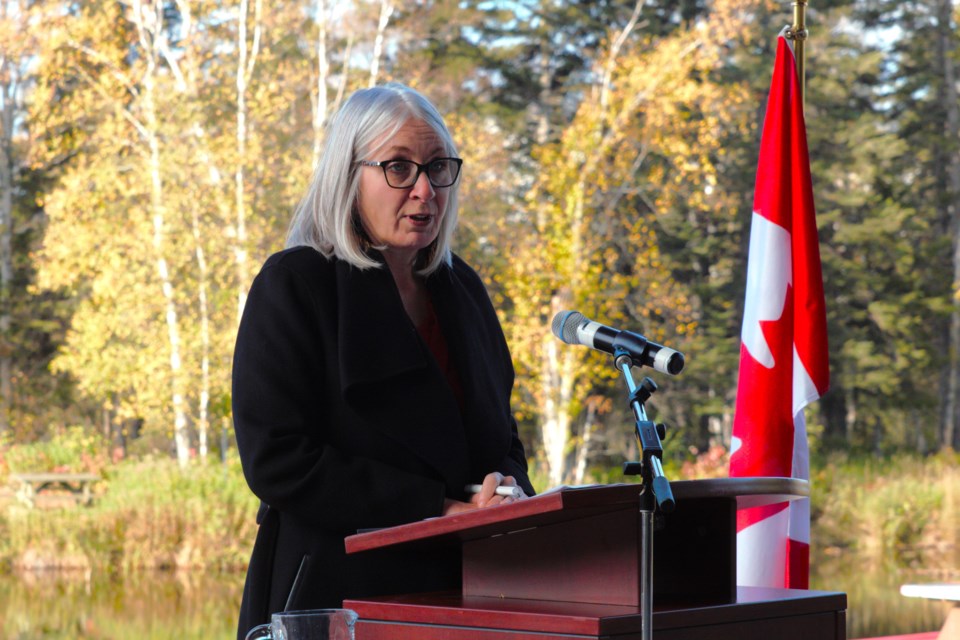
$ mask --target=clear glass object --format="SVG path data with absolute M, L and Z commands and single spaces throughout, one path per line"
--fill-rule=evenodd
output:
M 272 614 L 270 623 L 257 626 L 250 630 L 244 640 L 266 639 L 275 640 L 354 640 L 354 626 L 358 617 L 354 611 L 347 609 L 318 609 L 316 610 L 290 611 Z

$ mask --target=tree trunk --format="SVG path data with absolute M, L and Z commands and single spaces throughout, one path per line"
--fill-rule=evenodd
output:
M 13 149 L 13 131 L 18 90 L 16 73 L 10 60 L 0 57 L 0 76 L 4 81 L 0 88 L 3 94 L 0 98 L 2 109 L 0 113 L 0 434 L 10 429 L 9 418 L 12 401 L 12 341 L 10 333 L 11 321 L 11 290 L 13 277 L 12 239 L 13 217 L 13 186 L 15 181 L 16 171 Z
M 566 452 L 574 417 L 570 411 L 573 398 L 572 393 L 577 371 L 577 359 L 576 350 L 567 348 L 563 350 L 562 358 L 558 353 L 559 342 L 550 332 L 543 339 L 543 352 L 541 366 L 542 395 L 543 399 L 541 426 L 541 432 L 551 486 L 562 484 L 566 469 Z M 579 274 L 583 256 L 582 233 L 583 220 L 582 189 L 573 188 L 571 192 L 570 213 L 571 254 L 574 261 L 572 274 Z M 571 280 L 551 298 L 551 318 L 564 309 L 578 285 Z
M 567 446 L 572 418 L 569 412 L 572 394 L 574 371 L 574 350 L 564 348 L 562 357 L 558 348 L 559 343 L 551 334 L 543 338 L 542 396 L 543 402 L 541 409 L 541 435 L 549 482 L 551 487 L 562 484 L 565 476 Z
M 245 174 L 244 169 L 247 151 L 247 115 L 246 95 L 248 84 L 254 68 L 259 49 L 262 9 L 262 0 L 255 0 L 255 10 L 254 34 L 252 46 L 247 43 L 248 0 L 241 0 L 239 10 L 238 35 L 238 53 L 236 79 L 236 98 L 237 102 L 236 133 L 237 162 L 235 172 L 235 187 L 236 233 L 234 251 L 237 282 L 237 325 L 242 317 L 247 297 L 248 263 L 245 199 Z
M 134 13 L 147 67 L 143 80 L 144 131 L 148 148 L 148 166 L 150 177 L 150 204 L 153 222 L 153 245 L 158 278 L 160 282 L 166 309 L 166 320 L 170 353 L 170 376 L 172 403 L 174 418 L 174 439 L 177 458 L 182 469 L 189 464 L 189 443 L 188 422 L 186 414 L 179 325 L 173 285 L 166 256 L 166 243 L 165 239 L 166 211 L 164 199 L 156 100 L 155 78 L 157 71 L 157 50 L 154 44 L 163 27 L 162 5 L 156 4 L 154 20 L 149 28 L 144 23 L 144 8 L 138 0 L 134 4 Z
M 318 164 L 322 150 L 329 114 L 337 111 L 343 100 L 349 77 L 349 61 L 351 57 L 353 38 L 353 32 L 352 27 L 347 27 L 347 44 L 343 58 L 345 62 L 342 67 L 336 95 L 332 103 L 328 99 L 328 84 L 330 79 L 327 43 L 327 37 L 331 29 L 330 14 L 325 0 L 318 0 L 317 13 L 318 30 L 317 49 L 317 74 L 316 95 L 312 95 L 314 112 L 313 117 L 313 169 Z
M 576 459 L 573 472 L 573 483 L 577 485 L 583 484 L 586 473 L 593 438 L 596 427 L 596 418 L 597 408 L 595 400 L 587 403 L 587 411 L 581 437 L 578 446 Z
M 374 87 L 377 82 L 379 72 L 380 60 L 382 55 L 384 36 L 390 18 L 394 10 L 390 0 L 381 0 L 380 7 L 380 12 L 371 65 L 370 77 L 368 87 Z
M 952 235 L 953 249 L 953 308 L 950 319 L 949 338 L 949 366 L 947 387 L 941 432 L 941 446 L 956 448 L 958 444 L 960 413 L 960 287 L 960 213 L 960 151 L 956 142 L 960 139 L 960 104 L 958 104 L 957 75 L 954 65 L 954 57 L 956 53 L 956 35 L 951 25 L 952 9 L 952 0 L 940 0 L 937 7 L 938 35 L 937 57 L 941 72 L 942 102 L 946 111 L 943 140 L 946 145 L 946 192 L 943 198 L 946 208 L 945 212 Z
M 565 476 L 566 457 L 572 422 L 575 417 L 572 413 L 574 383 L 578 377 L 585 354 L 574 349 L 564 349 L 562 358 L 558 356 L 558 341 L 548 333 L 543 342 L 541 363 L 542 405 L 541 431 L 550 482 L 555 485 L 560 484 Z M 564 282 L 550 299 L 551 319 L 585 289 L 583 281 L 590 260 L 585 196 L 588 186 L 582 178 L 570 186 L 563 203 L 563 224 L 568 231 L 570 261 L 563 274 Z M 552 90 L 551 71 L 545 47 L 541 60 L 540 93 L 540 110 L 536 136 L 538 144 L 544 144 L 550 138 L 548 98 Z M 636 25 L 643 2 L 639 1 L 631 19 L 613 44 L 605 63 L 608 71 L 615 67 L 617 54 L 630 32 Z M 606 102 L 612 81 L 611 73 L 601 73 L 593 99 L 600 103 Z M 600 162 L 603 151 L 597 150 L 594 156 L 585 160 L 584 165 Z M 601 123 L 594 134 L 601 141 L 606 134 Z M 538 229 L 544 230 L 545 224 L 542 209 L 539 213 Z M 586 382 L 578 392 L 588 394 L 591 390 Z M 590 174 L 587 169 L 581 172 L 581 176 Z
M 205 254 L 203 248 L 199 214 L 194 206 L 192 212 L 192 226 L 198 270 L 199 281 L 198 288 L 198 302 L 201 324 L 201 386 L 199 399 L 197 428 L 198 438 L 198 454 L 201 460 L 206 460 L 208 451 L 210 380 L 210 350 L 209 309 L 207 293 L 209 278 Z
M 329 72 L 329 65 L 327 57 L 327 37 L 328 21 L 326 4 L 325 0 L 318 0 L 316 11 L 317 15 L 316 19 L 318 28 L 317 47 L 317 76 L 316 93 L 314 101 L 313 130 L 314 135 L 313 150 L 313 161 L 312 168 L 316 167 L 319 161 L 323 142 L 328 110 L 327 89 L 327 84 Z
M 163 202 L 162 181 L 159 152 L 159 144 L 154 127 L 156 123 L 154 115 L 148 115 L 148 121 L 151 135 L 148 141 L 150 152 L 149 156 L 151 180 L 151 206 L 154 230 L 153 241 L 157 271 L 160 280 L 166 308 L 166 319 L 170 352 L 170 363 L 172 398 L 172 407 L 174 414 L 174 437 L 178 462 L 181 467 L 186 467 L 189 461 L 189 443 L 188 424 L 185 407 L 179 324 L 174 295 L 174 289 L 165 254 L 165 206 Z M 152 102 L 152 81 L 145 80 L 144 96 L 148 102 Z
M 847 389 L 844 394 L 845 402 L 845 417 L 844 415 L 846 445 L 851 446 L 855 444 L 855 433 L 858 417 L 858 407 L 855 389 Z
M 355 34 L 352 28 L 349 28 L 347 35 L 347 42 L 343 57 L 344 61 L 340 75 L 340 83 L 338 87 L 336 96 L 333 107 L 333 111 L 338 110 L 343 101 L 349 79 L 349 75 L 350 67 L 348 63 L 352 56 L 352 49 Z
M 539 60 L 539 90 L 538 100 L 532 106 L 536 123 L 534 142 L 539 145 L 543 145 L 547 143 L 550 137 L 550 105 L 552 101 L 552 87 L 553 73 L 550 66 L 550 49 L 549 43 L 545 37 L 541 42 L 541 50 Z

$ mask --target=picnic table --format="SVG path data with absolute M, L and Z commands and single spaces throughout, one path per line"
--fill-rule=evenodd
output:
M 955 604 L 949 612 L 938 636 L 938 640 L 960 640 L 960 582 L 957 583 L 945 583 L 911 584 L 902 585 L 900 591 L 902 595 L 909 597 L 916 597 L 934 600 L 951 601 Z
M 75 503 L 87 505 L 92 502 L 92 484 L 100 479 L 99 475 L 87 473 L 62 473 L 51 472 L 47 473 L 15 473 L 10 476 L 16 487 L 16 497 L 30 508 L 36 506 L 38 495 L 54 492 L 60 492 L 71 497 Z

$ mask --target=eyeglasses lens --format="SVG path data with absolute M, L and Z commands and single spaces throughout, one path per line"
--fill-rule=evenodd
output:
M 451 159 L 439 158 L 426 165 L 419 165 L 411 161 L 401 160 L 392 161 L 383 165 L 388 184 L 396 188 L 405 188 L 413 186 L 419 177 L 422 169 L 426 174 L 431 185 L 436 188 L 449 187 L 455 182 L 459 172 L 459 165 Z

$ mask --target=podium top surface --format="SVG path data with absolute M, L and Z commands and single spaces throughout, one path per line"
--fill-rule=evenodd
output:
M 475 510 L 352 535 L 345 539 L 346 553 L 355 553 L 389 546 L 419 542 L 461 542 L 514 532 L 571 519 L 637 507 L 642 484 L 614 484 L 558 488 L 533 497 L 493 508 Z M 725 478 L 671 482 L 671 488 L 679 510 L 686 499 L 736 499 L 738 509 L 779 503 L 809 496 L 809 482 L 800 479 L 762 477 L 758 478 Z

